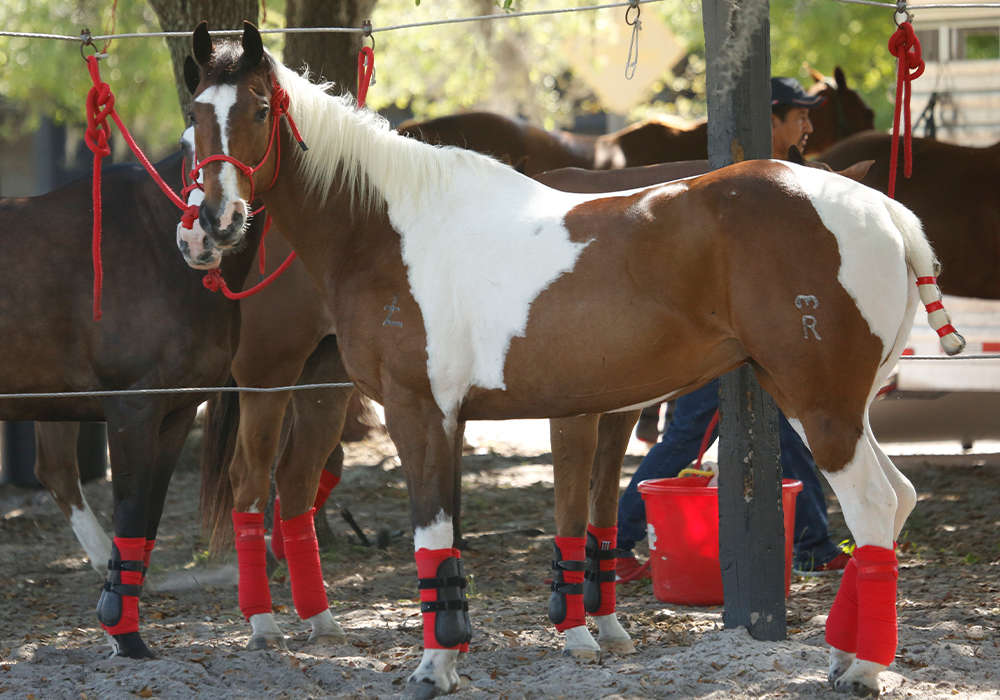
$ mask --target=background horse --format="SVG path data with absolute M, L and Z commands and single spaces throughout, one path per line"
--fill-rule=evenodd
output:
M 103 175 L 103 319 L 96 323 L 92 317 L 91 221 L 91 182 L 86 178 L 42 196 L 0 200 L 0 230 L 4 231 L 5 256 L 0 295 L 0 329 L 5 340 L 5 361 L 0 369 L 0 387 L 6 393 L 158 388 L 176 386 L 215 386 L 227 379 L 238 332 L 237 305 L 204 289 L 200 275 L 160 249 L 170 237 L 178 213 L 141 166 L 122 165 L 106 168 Z M 171 394 L 103 397 L 0 399 L 0 415 L 6 420 L 65 421 L 107 421 L 114 499 L 114 547 L 108 542 L 82 497 L 75 460 L 51 447 L 76 444 L 72 426 L 40 423 L 40 481 L 50 489 L 93 561 L 111 564 L 97 614 L 119 654 L 134 657 L 151 656 L 138 631 L 138 594 L 154 543 L 170 478 L 203 394 Z M 234 255 L 223 264 L 225 273 L 233 283 L 243 283 L 253 253 Z M 178 152 L 157 164 L 157 170 L 172 187 L 179 188 L 182 157 Z M 260 232 L 255 226 L 247 232 L 251 242 Z
M 692 389 L 745 362 L 751 362 L 764 386 L 802 433 L 835 490 L 858 548 L 828 622 L 832 680 L 838 687 L 878 689 L 877 676 L 895 653 L 895 557 L 891 545 L 915 502 L 915 490 L 879 448 L 868 424 L 867 409 L 904 345 L 918 300 L 931 305 L 929 318 L 948 352 L 958 352 L 965 343 L 949 326 L 933 279 L 935 260 L 917 219 L 900 204 L 834 174 L 772 161 L 751 161 L 680 183 L 611 196 L 558 193 L 476 153 L 457 149 L 437 149 L 393 133 L 377 115 L 355 109 L 350 98 L 335 98 L 265 55 L 258 30 L 246 23 L 242 49 L 228 42 L 215 49 L 203 23 L 193 35 L 200 76 L 195 101 L 197 154 L 203 159 L 218 153 L 205 173 L 206 197 L 200 218 L 217 247 L 240 245 L 249 189 L 256 188 L 328 299 L 346 368 L 361 390 L 382 403 L 407 476 L 424 623 L 424 657 L 410 680 L 425 695 L 455 690 L 457 654 L 467 648 L 470 632 L 460 555 L 454 548 L 450 511 L 465 420 L 568 416 L 624 411 Z M 556 573 L 549 613 L 586 630 L 576 602 L 585 562 L 586 479 L 593 465 L 578 465 L 572 480 L 556 471 Z M 284 94 L 309 148 L 279 170 L 266 145 L 275 134 L 289 149 L 294 143 L 278 122 Z M 597 508 L 588 529 L 601 550 L 613 548 L 613 526 Z M 220 178 L 220 170 L 237 163 L 257 163 L 249 179 Z M 698 271 L 706 267 L 719 271 L 709 288 Z M 617 498 L 617 483 L 602 498 Z
M 666 162 L 707 159 L 707 122 L 703 120 L 693 122 L 670 116 L 643 120 L 612 133 L 594 136 L 558 130 L 546 131 L 518 120 L 487 112 L 470 112 L 421 121 L 408 121 L 398 126 L 399 133 L 436 145 L 452 145 L 490 155 L 529 175 L 560 168 L 573 167 L 597 170 L 642 166 Z M 822 104 L 809 111 L 814 128 L 806 147 L 806 154 L 817 153 L 853 133 L 873 128 L 874 113 L 854 90 L 850 89 L 842 69 L 836 67 L 832 81 L 813 70 L 814 85 L 808 91 L 826 98 Z
M 940 281 L 944 292 L 955 295 L 994 299 L 1000 299 L 1000 216 L 996 201 L 996 190 L 1000 177 L 1000 143 L 982 148 L 954 145 L 930 139 L 913 137 L 912 141 L 913 163 L 912 177 L 907 178 L 902 175 L 903 156 L 901 143 L 895 195 L 897 199 L 918 214 L 945 272 Z M 822 154 L 819 159 L 835 168 L 858 159 L 874 159 L 875 163 L 862 183 L 883 192 L 887 192 L 890 155 L 893 147 L 891 135 L 877 132 L 865 132 L 844 140 Z

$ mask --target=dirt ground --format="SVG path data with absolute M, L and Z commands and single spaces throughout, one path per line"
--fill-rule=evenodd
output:
M 87 563 L 68 526 L 46 493 L 0 486 L 0 695 L 22 698 L 392 697 L 400 694 L 420 655 L 421 632 L 405 488 L 391 442 L 380 436 L 348 447 L 344 478 L 326 507 L 336 542 L 321 555 L 333 613 L 347 631 L 348 643 L 325 647 L 307 646 L 308 627 L 294 613 L 287 576 L 280 568 L 271 582 L 277 617 L 289 640 L 290 652 L 245 652 L 250 627 L 239 614 L 232 562 L 207 561 L 197 526 L 198 475 L 190 466 L 179 470 L 172 485 L 150 574 L 159 591 L 145 591 L 141 605 L 143 636 L 159 658 L 142 662 L 111 658 L 94 613 L 101 580 Z M 658 602 L 648 582 L 619 587 L 619 613 L 638 646 L 638 654 L 582 665 L 561 655 L 562 641 L 546 619 L 547 575 L 553 529 L 550 454 L 518 454 L 508 446 L 494 443 L 486 453 L 464 457 L 464 525 L 472 547 L 466 554 L 473 633 L 472 651 L 460 660 L 461 698 L 839 697 L 825 685 L 824 621 L 838 578 L 794 578 L 787 612 L 789 639 L 778 643 L 754 641 L 744 630 L 722 630 L 721 607 L 693 608 Z M 901 465 L 919 489 L 920 501 L 900 541 L 900 644 L 894 665 L 881 678 L 887 697 L 1000 698 L 1000 460 L 907 458 Z M 106 482 L 87 485 L 87 497 L 106 527 L 110 522 L 110 488 Z M 370 540 L 387 546 L 363 547 L 339 512 L 347 506 Z M 835 500 L 830 502 L 835 536 L 847 537 Z M 625 473 L 632 473 L 639 459 L 629 456 Z

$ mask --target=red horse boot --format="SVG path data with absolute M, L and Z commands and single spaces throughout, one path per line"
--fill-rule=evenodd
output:
M 328 640 L 338 644 L 347 640 L 344 632 L 330 612 L 323 579 L 318 545 L 313 517 L 316 509 L 311 509 L 282 523 L 282 530 L 284 534 L 284 550 L 286 554 L 294 604 L 299 617 L 310 622 L 312 628 L 309 641 Z
M 268 580 L 264 520 L 264 513 L 239 512 L 234 510 L 232 514 L 239 571 L 239 606 L 246 619 L 251 623 L 252 633 L 246 649 L 255 650 L 277 647 L 286 650 L 284 636 L 274 620 Z
M 457 654 L 468 651 L 471 633 L 465 590 L 467 583 L 462 564 L 460 550 L 453 548 L 430 549 L 422 547 L 415 551 L 423 626 L 424 652 L 420 663 L 408 681 L 415 696 L 431 697 L 430 693 L 448 693 L 458 689 L 459 679 L 456 669 Z
M 583 601 L 586 612 L 594 617 L 599 631 L 598 641 L 602 651 L 625 655 L 635 653 L 635 647 L 628 634 L 617 619 L 616 611 L 616 566 L 618 551 L 615 547 L 617 536 L 617 527 L 600 528 L 588 523 L 586 542 L 586 564 L 583 593 Z
M 97 605 L 97 618 L 111 639 L 115 655 L 131 658 L 153 658 L 153 654 L 144 643 L 138 631 L 139 616 L 138 602 L 144 575 L 146 541 L 144 537 L 130 538 L 114 537 L 111 558 L 108 563 L 107 577 Z
M 857 635 L 855 661 L 833 683 L 835 689 L 860 694 L 878 694 L 880 690 L 878 674 L 890 665 L 894 657 L 898 638 L 896 603 L 898 565 L 894 550 L 872 545 L 855 548 L 853 559 L 856 563 L 857 575 Z
M 556 536 L 554 543 L 554 558 L 552 562 L 552 579 L 548 610 L 549 618 L 558 630 L 565 633 L 564 654 L 585 661 L 599 661 L 601 650 L 586 626 L 583 600 L 585 561 L 585 537 L 562 537 Z

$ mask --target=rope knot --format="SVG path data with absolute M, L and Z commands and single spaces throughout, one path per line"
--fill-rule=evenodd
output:
M 185 210 L 181 218 L 181 223 L 184 228 L 189 230 L 193 228 L 194 221 L 198 219 L 200 212 L 199 206 L 195 205 L 190 205 Z
M 221 275 L 219 268 L 215 268 L 204 275 L 202 279 L 203 286 L 210 291 L 217 292 L 225 287 L 225 283 Z
M 906 73 L 903 79 L 914 80 L 924 73 L 925 64 L 922 58 L 922 50 L 912 25 L 908 22 L 902 22 L 889 40 L 888 47 L 890 53 L 898 59 Z

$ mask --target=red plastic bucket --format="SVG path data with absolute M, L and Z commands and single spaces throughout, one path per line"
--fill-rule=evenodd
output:
M 687 476 L 685 477 L 644 480 L 637 487 L 645 503 L 654 594 L 661 601 L 689 605 L 719 605 L 724 602 L 719 557 L 719 530 L 718 487 L 706 485 L 711 477 Z M 788 596 L 791 570 L 796 496 L 802 489 L 802 481 L 782 479 L 782 498 L 785 538 L 785 589 Z

